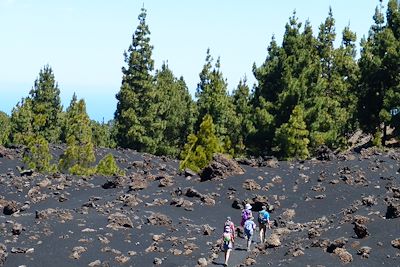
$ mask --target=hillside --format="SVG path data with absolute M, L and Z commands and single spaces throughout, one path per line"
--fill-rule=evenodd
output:
M 336 266 L 350 262 L 351 266 L 397 265 L 400 257 L 400 218 L 399 150 L 380 152 L 370 148 L 337 156 L 329 161 L 311 160 L 307 161 L 279 162 L 273 159 L 240 160 L 244 173 L 223 178 L 219 177 L 202 182 L 199 176 L 178 172 L 178 162 L 167 158 L 138 153 L 131 150 L 97 150 L 98 159 L 110 151 L 116 157 L 118 164 L 127 171 L 125 177 L 80 177 L 61 174 L 49 175 L 17 171 L 23 165 L 18 149 L 1 149 L 0 154 L 0 260 L 0 266 L 193 266 L 207 262 L 208 266 L 223 266 L 223 256 L 217 243 L 222 233 L 222 226 L 226 216 L 231 216 L 237 226 L 240 221 L 240 209 L 246 203 L 251 203 L 256 212 L 264 203 L 269 206 L 274 224 L 271 231 L 281 244 L 274 248 L 275 240 L 261 246 L 257 235 L 251 252 L 244 251 L 244 240 L 239 238 L 230 260 L 230 266 L 244 265 L 263 266 Z

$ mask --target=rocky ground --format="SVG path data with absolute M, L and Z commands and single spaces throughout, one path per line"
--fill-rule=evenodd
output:
M 127 172 L 125 177 L 80 177 L 61 174 L 44 175 L 24 170 L 19 149 L 0 149 L 0 266 L 182 266 L 223 266 L 223 257 L 219 244 L 226 216 L 231 216 L 237 225 L 240 221 L 240 211 L 245 203 L 251 203 L 257 212 L 263 205 L 268 205 L 274 223 L 266 243 L 261 245 L 257 236 L 250 252 L 244 250 L 245 240 L 238 238 L 230 260 L 230 266 L 337 266 L 343 265 L 360 266 L 399 265 L 400 259 L 400 150 L 380 152 L 372 148 L 340 155 L 322 154 L 318 159 L 301 162 L 279 162 L 272 158 L 233 161 L 217 156 L 212 164 L 199 176 L 189 171 L 180 174 L 177 161 L 134 152 L 129 150 L 98 150 L 97 154 L 99 158 L 112 151 L 118 163 Z

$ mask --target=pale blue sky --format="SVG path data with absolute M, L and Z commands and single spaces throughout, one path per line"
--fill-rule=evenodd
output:
M 267 47 L 273 34 L 281 41 L 285 25 L 295 9 L 300 21 L 310 20 L 316 35 L 318 26 L 326 19 L 330 5 L 336 22 L 337 41 L 340 42 L 342 29 L 349 24 L 351 29 L 357 33 L 357 44 L 363 35 L 367 35 L 378 0 L 303 0 L 282 0 L 278 1 L 262 0 L 136 0 L 118 0 L 114 1 L 90 0 L 0 0 L 0 33 L 1 37 L 0 56 L 0 110 L 10 114 L 12 107 L 23 97 L 27 96 L 41 68 L 48 63 L 52 67 L 59 85 L 64 108 L 68 105 L 74 91 L 79 98 L 85 98 L 88 113 L 93 120 L 112 119 L 116 106 L 115 94 L 119 91 L 121 80 L 121 68 L 124 64 L 123 53 L 131 43 L 132 34 L 138 23 L 137 17 L 143 4 L 147 10 L 147 22 L 150 28 L 155 68 L 159 68 L 163 61 L 168 61 L 169 66 L 177 77 L 183 76 L 191 92 L 194 93 L 205 58 L 207 48 L 211 48 L 211 54 L 214 58 L 221 57 L 221 69 L 228 82 L 229 91 L 235 88 L 241 78 L 246 75 L 250 84 L 255 83 L 251 70 L 254 62 L 259 66 L 264 60 L 267 54 Z

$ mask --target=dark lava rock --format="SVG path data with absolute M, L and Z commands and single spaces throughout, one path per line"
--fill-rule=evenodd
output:
M 133 224 L 130 218 L 124 214 L 117 212 L 110 215 L 109 214 L 108 220 L 109 224 L 106 226 L 114 229 L 123 228 L 132 228 L 133 226 Z
M 251 179 L 246 179 L 242 186 L 242 187 L 247 190 L 251 191 L 256 190 L 260 190 L 261 188 L 261 187 L 255 180 Z
M 146 188 L 147 188 L 148 184 L 148 182 L 146 180 L 142 179 L 133 179 L 133 180 L 130 184 L 129 189 L 135 191 L 142 190 Z
M 369 233 L 366 226 L 362 224 L 360 224 L 356 222 L 352 223 L 354 224 L 354 228 L 353 229 L 356 234 L 358 238 L 364 238 L 369 235 Z
M 6 215 L 11 215 L 19 210 L 20 205 L 15 201 L 9 201 L 8 204 L 5 205 L 3 209 L 3 213 Z
M 7 247 L 4 244 L 0 243 L 0 266 L 4 266 L 5 264 L 6 259 L 8 255 L 7 251 Z
M 196 190 L 192 188 L 188 188 L 186 191 L 185 195 L 188 197 L 196 197 L 201 198 L 202 196 L 203 195 Z
M 338 256 L 342 263 L 349 263 L 353 261 L 353 257 L 352 256 L 346 249 L 342 248 L 336 248 L 333 253 Z
M 398 238 L 396 239 L 391 241 L 392 246 L 396 248 L 400 249 L 400 238 Z
M 15 223 L 12 228 L 12 234 L 15 235 L 20 235 L 22 233 L 23 229 L 22 225 L 18 223 Z
M 203 235 L 211 235 L 215 230 L 216 229 L 210 226 L 211 225 L 205 224 L 207 225 L 203 225 Z
M 172 224 L 172 220 L 167 216 L 163 214 L 159 213 L 153 213 L 152 215 L 147 218 L 149 224 L 154 225 L 166 226 L 170 226 Z
M 372 248 L 367 246 L 364 246 L 360 248 L 357 252 L 358 255 L 361 255 L 362 258 L 369 258 L 370 254 L 370 253 L 372 250 Z
M 400 203 L 396 202 L 391 202 L 387 208 L 386 214 L 386 218 L 389 219 L 399 218 L 400 216 Z
M 226 177 L 238 174 L 243 174 L 244 170 L 240 167 L 238 163 L 232 159 L 230 159 L 224 155 L 222 154 L 214 154 L 213 159 L 209 165 L 202 170 L 200 174 L 201 180 L 201 181 L 205 181 L 210 180 L 214 178 L 226 178 Z
M 316 151 L 316 157 L 318 160 L 325 161 L 330 161 L 336 159 L 336 157 L 335 155 L 330 148 L 325 145 L 321 145 Z

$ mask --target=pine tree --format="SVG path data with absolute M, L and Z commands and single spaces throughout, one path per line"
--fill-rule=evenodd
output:
M 214 154 L 217 153 L 223 152 L 223 147 L 215 132 L 215 127 L 213 123 L 212 117 L 207 113 L 204 117 L 197 135 L 189 134 L 188 138 L 181 155 L 182 160 L 180 164 L 180 169 L 188 168 L 196 172 L 198 172 L 206 166 L 211 161 Z
M 27 144 L 29 139 L 33 134 L 32 119 L 33 121 L 32 107 L 32 103 L 30 98 L 24 98 L 13 108 L 11 116 L 11 128 L 10 141 L 15 144 Z
M 252 109 L 250 95 L 250 90 L 247 84 L 247 79 L 245 78 L 240 81 L 237 87 L 233 92 L 232 96 L 238 123 L 238 127 L 231 129 L 232 142 L 234 145 L 235 154 L 238 156 L 243 156 L 247 155 L 246 146 L 248 143 L 249 136 L 255 132 L 254 125 L 252 119 Z
M 23 160 L 28 166 L 28 167 L 37 171 L 41 173 L 53 173 L 57 171 L 57 166 L 51 163 L 52 159 L 52 154 L 51 156 L 49 145 L 47 141 L 43 136 L 39 135 L 30 135 L 27 139 L 26 143 L 26 147 L 24 151 Z
M 126 66 L 122 68 L 123 75 L 121 88 L 116 97 L 118 101 L 115 114 L 116 138 L 117 144 L 122 147 L 134 149 L 151 153 L 155 152 L 158 144 L 162 139 L 162 135 L 164 124 L 157 117 L 157 105 L 155 101 L 154 79 L 151 73 L 154 68 L 154 62 L 151 57 L 153 48 L 150 44 L 150 32 L 146 20 L 146 11 L 143 7 L 138 18 L 139 24 L 132 38 L 132 43 L 129 47 L 128 51 L 124 53 Z
M 116 145 L 114 139 L 113 141 L 112 132 L 112 122 L 104 123 L 105 122 L 100 123 L 96 121 L 92 120 L 91 119 L 92 140 L 93 143 L 95 147 L 101 147 L 114 148 Z
M 62 108 L 60 98 L 60 91 L 55 80 L 54 74 L 50 66 L 48 64 L 40 71 L 39 76 L 35 81 L 34 86 L 29 93 L 31 98 L 33 120 L 32 123 L 32 127 L 35 134 L 42 136 L 50 143 L 55 143 L 60 141 L 60 131 L 61 131 L 59 118 Z
M 96 168 L 96 173 L 99 174 L 107 176 L 118 175 L 124 175 L 124 173 L 118 166 L 112 154 L 110 153 L 100 160 Z
M 59 169 L 64 172 L 67 171 L 72 174 L 83 175 L 91 175 L 94 171 L 91 165 L 95 160 L 94 149 L 92 141 L 92 134 L 90 120 L 86 112 L 86 106 L 84 100 L 82 99 L 78 101 L 76 95 L 74 94 L 69 107 L 67 108 L 66 115 L 65 126 L 64 130 L 66 134 L 67 147 L 60 159 L 59 164 Z
M 288 122 L 281 125 L 281 127 L 277 129 L 276 133 L 275 142 L 278 150 L 284 158 L 289 159 L 297 158 L 300 159 L 305 159 L 309 157 L 308 145 L 309 143 L 308 135 L 309 133 L 307 129 L 304 120 L 304 110 L 302 106 L 298 105 L 293 109 L 292 113 Z
M 229 129 L 233 129 L 238 126 L 238 123 L 231 98 L 228 93 L 227 88 L 227 84 L 220 69 L 220 59 L 217 59 L 214 67 L 212 66 L 213 60 L 210 54 L 210 50 L 208 48 L 206 58 L 206 62 L 200 74 L 200 81 L 197 87 L 196 93 L 198 114 L 197 124 L 198 126 L 206 114 L 209 114 L 212 118 L 215 125 L 216 134 L 222 141 L 223 139 L 227 151 L 230 150 L 230 146 L 231 138 Z
M 173 74 L 166 64 L 164 63 L 159 71 L 158 70 L 155 76 L 156 84 L 156 101 L 158 108 L 157 115 L 160 121 L 164 123 L 163 132 L 162 134 L 163 138 L 157 147 L 156 154 L 161 155 L 169 155 L 174 157 L 178 156 L 185 143 L 185 137 L 192 133 L 195 117 L 195 104 L 191 97 L 185 82 L 182 77 L 178 80 Z
M 391 108 L 398 107 L 400 100 L 400 83 L 398 77 L 400 70 L 400 38 L 399 34 L 400 20 L 399 6 L 395 0 L 389 0 L 386 16 L 386 25 L 384 24 L 385 20 L 380 8 L 377 7 L 373 16 L 375 24 L 372 25 L 367 39 L 363 39 L 361 43 L 362 48 L 359 63 L 361 74 L 361 81 L 358 93 L 359 97 L 358 113 L 361 126 L 368 132 L 373 133 L 380 129 L 383 123 L 384 128 L 382 142 L 385 143 L 386 137 L 386 125 L 391 123 L 392 119 L 389 112 Z
M 9 116 L 5 113 L 1 111 L 0 112 L 0 129 L 2 129 L 0 133 L 0 146 L 3 145 L 7 145 L 9 142 L 9 137 L 11 130 L 11 120 Z

